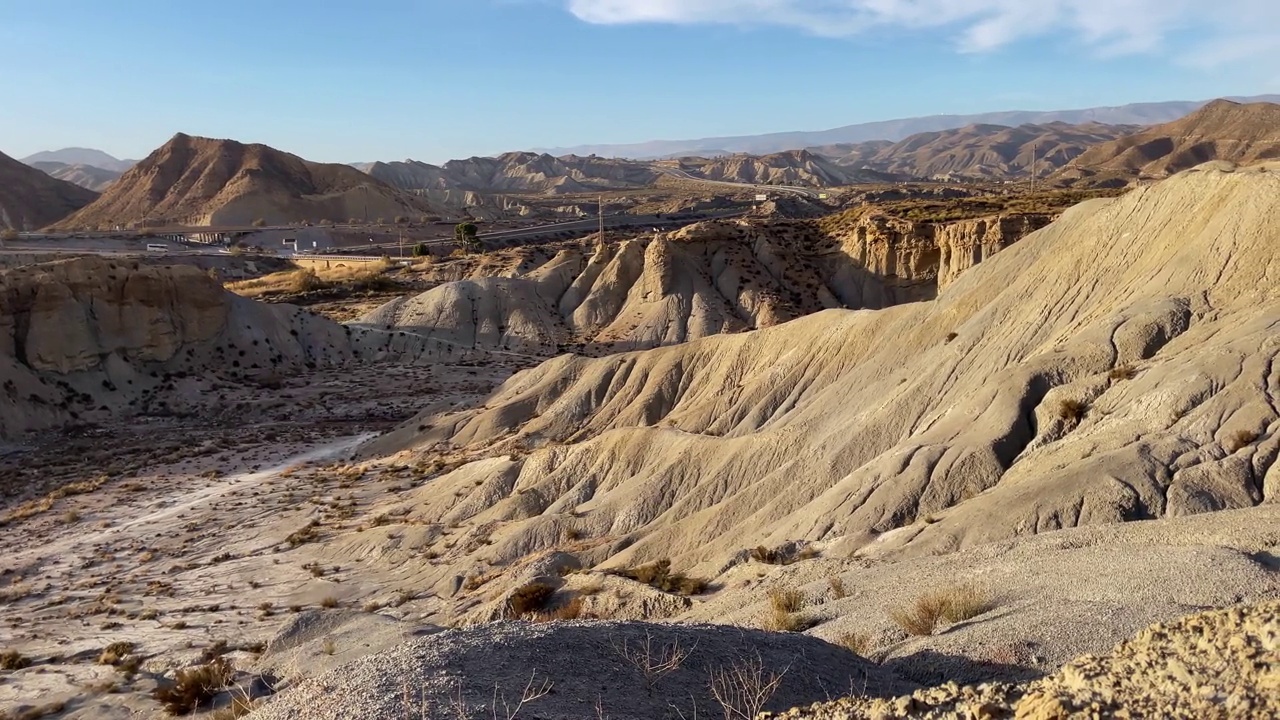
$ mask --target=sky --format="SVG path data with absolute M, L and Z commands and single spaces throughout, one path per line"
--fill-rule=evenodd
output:
M 860 122 L 945 113 L 1061 109 L 1280 92 L 1280 0 L 0 0 L 0 152 L 16 157 L 69 146 L 98 148 L 119 157 L 141 158 L 178 133 L 264 143 L 320 162 L 415 159 L 430 162 L 523 149 L 826 129 Z

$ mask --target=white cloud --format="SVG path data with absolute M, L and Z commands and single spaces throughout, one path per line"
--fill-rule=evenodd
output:
M 1163 51 L 1189 63 L 1209 65 L 1274 54 L 1280 47 L 1280 7 L 1280 0 L 566 0 L 569 11 L 585 22 L 600 24 L 651 23 L 765 25 L 789 27 L 822 36 L 845 37 L 885 28 L 946 30 L 954 33 L 955 43 L 962 51 L 985 52 L 1027 38 L 1070 36 L 1099 54 L 1116 55 Z M 1184 47 L 1170 47 L 1175 36 L 1196 38 Z

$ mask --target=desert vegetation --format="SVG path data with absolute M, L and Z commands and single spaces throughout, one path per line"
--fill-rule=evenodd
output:
M 919 596 L 906 607 L 892 609 L 889 614 L 893 621 L 910 635 L 921 636 L 932 635 L 941 623 L 955 624 L 978 616 L 992 609 L 993 603 L 988 593 L 973 584 L 962 584 L 947 589 L 928 592 Z

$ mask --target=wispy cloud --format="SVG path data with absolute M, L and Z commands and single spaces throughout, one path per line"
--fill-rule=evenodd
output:
M 1100 55 L 1163 52 L 1190 64 L 1215 65 L 1280 51 L 1280 23 L 1280 0 L 566 0 L 569 11 L 585 22 L 600 24 L 652 23 L 766 25 L 789 27 L 820 36 L 845 37 L 886 28 L 914 30 L 946 30 L 952 34 L 957 49 L 969 52 L 989 51 L 1025 39 L 1050 36 L 1069 36 Z M 1196 38 L 1180 47 L 1174 47 L 1173 38 Z

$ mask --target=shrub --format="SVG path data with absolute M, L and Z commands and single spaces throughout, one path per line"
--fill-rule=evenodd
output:
M 512 617 L 522 617 L 531 613 L 543 610 L 555 592 L 555 588 L 545 583 L 534 581 L 516 589 L 507 600 L 508 615 Z
M 671 563 L 669 559 L 664 559 L 653 563 L 634 568 L 608 572 L 614 575 L 624 577 L 649 585 L 665 592 L 687 596 L 700 594 L 706 590 L 708 584 L 706 580 L 687 576 L 677 572 L 673 572 L 670 567 Z
M 430 251 L 426 243 L 420 242 L 415 244 L 412 250 L 412 256 L 418 258 L 430 256 Z
M 751 551 L 751 557 L 758 562 L 779 565 L 790 565 L 797 562 L 814 558 L 820 554 L 813 546 L 807 546 L 797 551 L 780 548 L 768 549 L 760 545 Z
M 1241 429 L 1232 433 L 1227 439 L 1225 446 L 1228 451 L 1233 453 L 1251 444 L 1257 440 L 1259 436 L 1256 432 L 1250 429 Z
M 8 228 L 0 232 L 0 241 L 9 242 L 15 241 L 19 238 L 19 234 L 17 230 L 12 228 Z
M 574 597 L 571 601 L 553 610 L 536 613 L 532 619 L 536 622 L 547 622 L 571 620 L 582 617 L 583 607 L 583 601 L 581 597 Z
M 101 653 L 97 661 L 101 665 L 119 666 L 135 649 L 135 643 L 121 641 L 109 644 Z
M 1058 414 L 1059 418 L 1069 425 L 1073 426 L 1079 423 L 1084 417 L 1087 411 L 1087 406 L 1083 402 L 1073 399 L 1064 399 L 1060 401 L 1058 408 Z
M 28 667 L 32 664 L 30 659 L 18 652 L 13 650 L 0 652 L 0 670 L 18 670 Z
M 1129 380 L 1136 376 L 1136 370 L 1132 365 L 1126 364 L 1114 367 L 1109 373 L 1109 377 L 1113 380 Z
M 252 226 L 260 228 L 266 226 L 266 220 L 263 218 L 258 218 L 252 221 Z
M 945 338 L 945 342 L 949 344 L 955 340 L 959 337 L 958 333 L 954 332 L 950 332 Z
M 226 659 L 220 657 L 207 664 L 179 670 L 173 683 L 159 687 L 154 691 L 153 696 L 172 716 L 192 713 L 208 703 L 228 685 L 234 675 L 234 666 Z
M 338 607 L 339 603 L 337 599 L 332 596 L 327 596 L 322 600 L 320 604 L 322 608 L 331 609 Z

